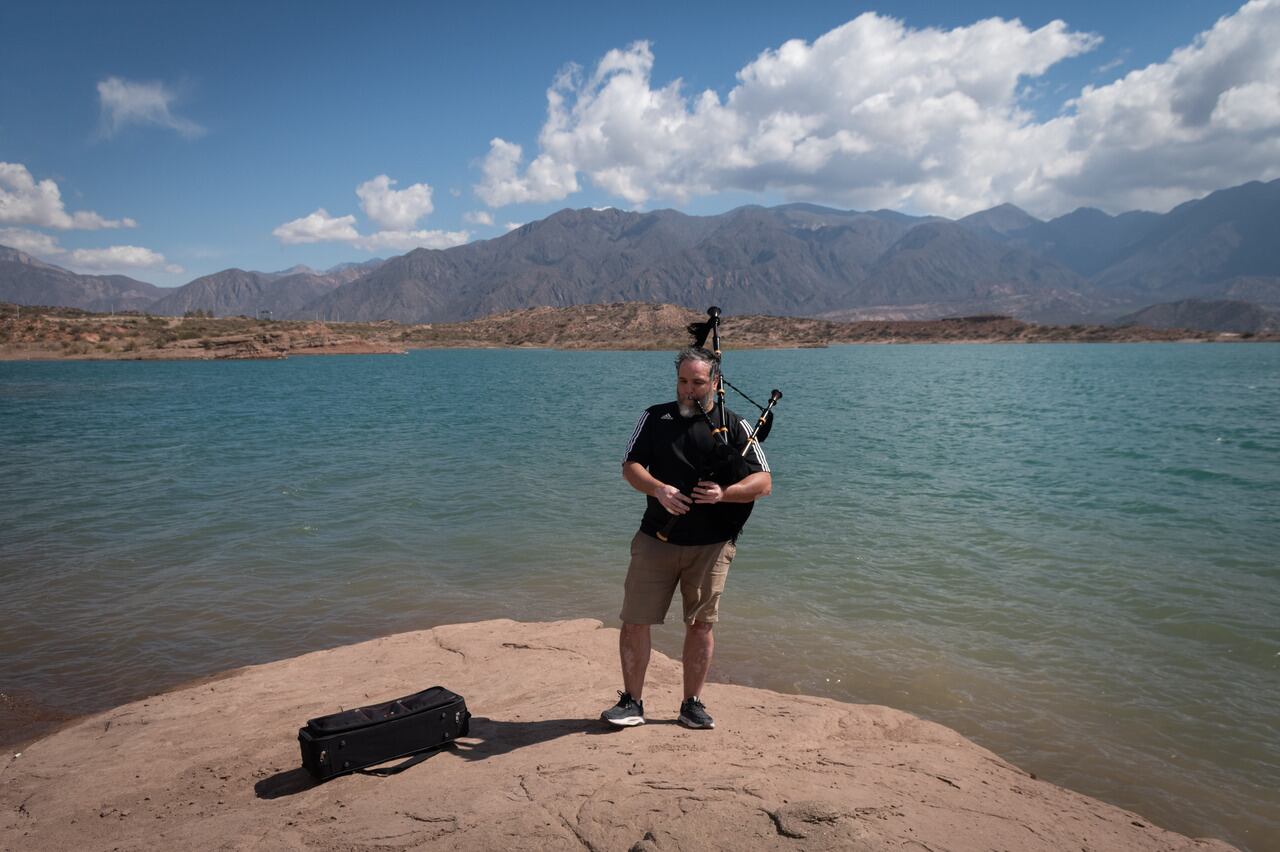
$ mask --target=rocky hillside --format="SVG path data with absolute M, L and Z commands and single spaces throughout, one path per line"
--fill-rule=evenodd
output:
M 1160 329 L 1176 328 L 1256 334 L 1280 333 L 1280 309 L 1272 310 L 1245 302 L 1226 300 L 1207 300 L 1189 299 L 1173 303 L 1156 305 L 1118 319 L 1116 325 L 1130 324 Z
M 76 309 L 0 306 L 0 359 L 166 359 L 277 358 L 301 354 L 393 353 L 412 348 L 541 348 L 622 350 L 677 349 L 689 344 L 688 323 L 705 320 L 706 313 L 672 305 L 618 303 L 603 305 L 522 309 L 464 322 L 406 325 L 386 321 L 375 323 L 335 323 L 257 319 L 94 314 Z M 985 343 L 1199 341 L 1280 341 L 1280 331 L 1232 333 L 1125 326 L 1083 325 L 1059 326 L 1033 324 L 1005 316 L 990 315 L 934 320 L 840 322 L 809 318 L 751 315 L 725 317 L 721 330 L 730 349 L 815 347 L 859 343 Z
M 852 343 L 1045 342 L 1127 342 L 1193 340 L 1240 340 L 1242 335 L 1177 329 L 1156 329 L 1137 326 L 1076 325 L 1058 326 L 1033 324 L 1005 316 L 990 315 L 934 320 L 840 322 L 808 318 L 751 315 L 726 317 L 722 322 L 722 333 L 733 349 L 813 347 Z M 411 326 L 398 339 L 411 347 L 444 346 L 518 346 L 575 349 L 675 349 L 689 344 L 688 323 L 707 319 L 705 313 L 671 305 L 624 303 L 620 304 L 524 309 L 459 323 Z M 1280 334 L 1248 335 L 1250 340 L 1280 340 Z
M 36 308 L 0 304 L 0 360 L 161 360 L 280 359 L 291 355 L 404 353 L 405 348 L 387 326 L 330 326 L 324 323 L 284 322 L 243 318 L 165 317 L 136 314 L 96 314 L 70 308 Z

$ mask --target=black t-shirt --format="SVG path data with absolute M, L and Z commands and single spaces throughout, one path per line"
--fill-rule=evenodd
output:
M 716 441 L 706 420 L 700 413 L 691 418 L 683 418 L 675 401 L 650 407 L 641 415 L 627 447 L 623 462 L 638 462 L 661 482 L 675 486 L 687 494 L 700 479 L 712 479 L 722 486 L 732 485 L 750 473 L 770 470 L 759 444 L 753 444 L 743 457 L 742 451 L 747 445 L 751 426 L 726 407 L 726 423 L 733 455 L 740 456 L 745 464 L 738 472 L 709 475 L 726 451 L 716 451 Z M 671 529 L 667 540 L 677 545 L 701 545 L 736 539 L 752 510 L 754 503 L 695 504 Z M 666 528 L 672 516 L 656 498 L 649 496 L 640 529 L 653 536 Z M 711 420 L 719 424 L 718 411 L 712 410 Z

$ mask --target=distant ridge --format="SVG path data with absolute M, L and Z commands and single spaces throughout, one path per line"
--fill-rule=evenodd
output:
M 279 273 L 265 273 L 230 269 L 196 279 L 188 284 L 171 291 L 148 308 L 149 312 L 162 315 L 179 316 L 198 310 L 221 316 L 268 314 L 278 318 L 304 318 L 309 306 L 325 294 L 357 278 L 369 269 L 375 269 L 377 264 L 345 264 L 321 274 L 306 267 L 298 267 Z

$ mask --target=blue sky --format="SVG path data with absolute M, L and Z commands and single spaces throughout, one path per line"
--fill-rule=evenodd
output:
M 958 217 L 1008 200 L 1045 219 L 1081 207 L 1161 210 L 1221 187 L 1280 175 L 1280 0 L 1164 2 L 885 2 L 409 3 L 113 3 L 10 0 L 0 10 L 0 242 L 75 271 L 122 274 L 171 286 L 228 267 L 265 270 L 334 264 L 493 237 L 564 207 L 675 208 L 699 215 L 742 205 L 808 201 L 846 209 L 893 209 Z

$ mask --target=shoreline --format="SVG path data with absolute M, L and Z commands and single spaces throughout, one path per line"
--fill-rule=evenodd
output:
M 246 317 L 160 317 L 141 314 L 95 314 L 70 308 L 28 308 L 25 314 L 0 312 L 0 361 L 100 360 L 176 360 L 281 359 L 296 355 L 347 354 L 406 354 L 409 349 L 532 349 L 614 351 L 676 350 L 688 344 L 686 326 L 702 317 L 694 311 L 670 305 L 622 303 L 511 311 L 464 322 L 405 325 L 389 322 L 346 322 L 254 319 Z M 929 320 L 876 320 L 836 321 L 807 318 L 746 315 L 725 319 L 723 328 L 734 349 L 804 349 L 853 344 L 952 343 L 1243 342 L 1280 342 L 1280 335 L 1093 325 L 1040 325 L 1002 316 L 976 316 Z
M 165 354 L 161 352 L 141 356 L 111 355 L 69 355 L 41 350 L 13 351 L 0 351 L 0 362 L 19 363 L 85 362 L 129 362 L 152 361 L 175 362 L 205 362 L 219 360 L 286 360 L 291 357 L 308 357 L 354 355 L 406 355 L 413 351 L 443 350 L 461 351 L 620 352 L 643 352 L 677 350 L 679 345 L 624 348 L 605 346 L 579 346 L 486 344 L 477 342 L 472 344 L 411 345 L 403 349 L 353 348 L 332 347 L 318 350 L 291 351 L 280 355 L 248 356 L 225 358 Z M 739 347 L 738 351 L 790 351 L 823 349 L 840 346 L 968 345 L 1002 345 L 1025 346 L 1048 345 L 1084 345 L 1104 343 L 1140 345 L 1156 343 L 1191 344 L 1239 344 L 1280 342 L 1269 338 L 1241 340 L 1225 334 L 1216 339 L 1191 337 L 1154 340 L 1009 340 L 991 339 L 842 341 L 819 345 L 780 344 Z
M 651 725 L 613 732 L 595 718 L 616 689 L 616 631 L 593 619 L 537 623 L 498 620 L 440 626 L 229 670 L 75 721 L 31 743 L 0 767 L 0 795 L 7 816 L 0 823 L 0 846 L 42 849 L 154 845 L 201 847 L 228 836 L 257 837 L 270 847 L 332 849 L 375 844 L 396 837 L 418 848 L 797 848 L 816 849 L 879 848 L 913 842 L 929 848 L 970 849 L 1232 849 L 1220 840 L 1195 841 L 1157 828 L 1139 816 L 1037 779 L 947 728 L 892 709 L 718 683 L 708 684 L 706 698 L 719 723 L 716 731 L 688 731 L 673 724 L 680 680 L 679 663 L 655 651 L 645 698 Z M 309 717 L 404 695 L 438 683 L 462 694 L 475 718 L 470 737 L 398 776 L 355 774 L 315 786 L 300 768 L 295 731 Z

